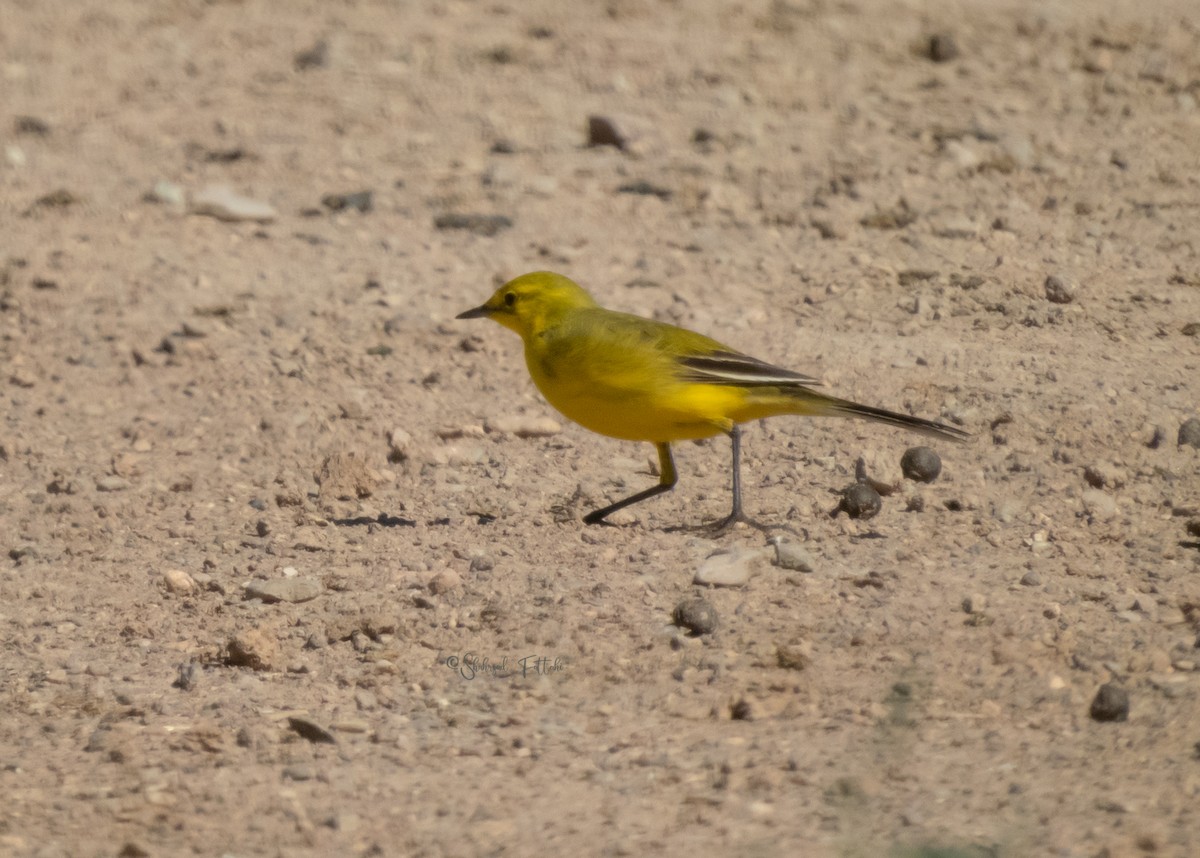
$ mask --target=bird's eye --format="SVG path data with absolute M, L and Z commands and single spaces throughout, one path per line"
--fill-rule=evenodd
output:
M 507 307 L 513 307 L 515 304 L 517 299 L 517 295 L 513 292 L 507 292 L 504 297 L 504 302 Z

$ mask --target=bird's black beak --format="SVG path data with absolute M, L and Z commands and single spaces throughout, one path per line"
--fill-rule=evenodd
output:
M 457 319 L 462 319 L 485 318 L 491 316 L 492 310 L 485 304 L 463 312 L 454 317 Z

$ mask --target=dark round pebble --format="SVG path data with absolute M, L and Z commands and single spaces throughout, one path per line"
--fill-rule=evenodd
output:
M 702 635 L 709 634 L 715 631 L 719 624 L 717 611 L 711 603 L 702 598 L 691 598 L 681 602 L 675 607 L 672 615 L 674 624 L 686 629 L 693 635 Z
M 843 491 L 838 509 L 845 512 L 852 518 L 870 519 L 881 510 L 882 500 L 878 492 L 867 484 L 861 483 L 856 483 Z
M 1182 423 L 1179 429 L 1177 441 L 1178 446 L 1188 445 L 1196 448 L 1200 448 L 1200 418 L 1192 417 Z
M 754 714 L 752 706 L 749 702 L 744 699 L 740 699 L 732 704 L 730 709 L 731 719 L 749 721 L 754 719 Z
M 1101 686 L 1091 704 L 1090 711 L 1090 717 L 1094 720 L 1102 722 L 1121 722 L 1126 721 L 1128 717 L 1130 704 L 1128 692 L 1122 687 L 1114 683 L 1107 683 Z
M 1058 304 L 1069 304 L 1074 300 L 1076 289 L 1074 284 L 1056 275 L 1048 275 L 1044 282 L 1044 293 L 1048 301 Z
M 613 119 L 599 115 L 588 116 L 587 141 L 589 147 L 596 147 L 608 145 L 619 149 L 624 150 L 628 142 L 626 137 Z
M 948 62 L 958 57 L 960 52 L 955 39 L 952 34 L 943 32 L 934 34 L 929 37 L 926 54 L 930 60 L 939 63 Z
M 901 469 L 904 476 L 909 479 L 919 482 L 929 483 L 934 481 L 939 475 L 941 471 L 941 463 L 940 458 L 935 451 L 928 447 L 921 446 L 908 449 L 903 455 L 901 462 Z

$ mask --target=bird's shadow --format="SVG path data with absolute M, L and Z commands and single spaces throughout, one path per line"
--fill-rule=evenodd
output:
M 331 520 L 334 525 L 344 527 L 367 526 L 375 525 L 385 527 L 416 527 L 416 521 L 384 513 L 380 513 L 377 517 L 363 516 L 335 519 Z

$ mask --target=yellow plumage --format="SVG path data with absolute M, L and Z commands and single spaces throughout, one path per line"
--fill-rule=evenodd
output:
M 742 520 L 738 452 L 738 424 L 761 418 L 789 414 L 858 416 L 960 441 L 966 434 L 953 427 L 824 395 L 809 388 L 816 380 L 746 356 L 708 337 L 683 328 L 599 307 L 587 292 L 565 276 L 535 271 L 502 285 L 484 305 L 460 314 L 458 318 L 489 317 L 521 335 L 530 376 L 547 400 L 566 417 L 595 432 L 621 439 L 655 442 L 663 468 L 659 485 L 585 516 L 587 523 L 596 523 L 615 510 L 671 488 L 676 480 L 669 442 L 730 434 L 734 445 L 734 510 L 721 526 Z

